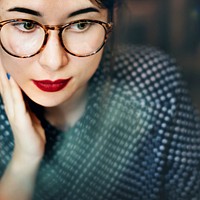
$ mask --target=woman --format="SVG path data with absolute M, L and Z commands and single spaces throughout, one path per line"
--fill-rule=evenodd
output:
M 30 199 L 45 200 L 66 199 L 75 200 L 88 199 L 119 200 L 150 199 L 190 200 L 199 198 L 200 179 L 199 174 L 200 142 L 199 127 L 197 118 L 191 106 L 179 74 L 176 69 L 174 61 L 167 56 L 152 48 L 138 47 L 122 47 L 116 51 L 115 57 L 110 53 L 109 46 L 103 48 L 113 28 L 113 11 L 121 1 L 109 0 L 59 0 L 55 1 L 39 0 L 1 0 L 1 9 L 0 90 L 1 96 L 0 105 L 0 170 L 1 174 L 0 195 L 0 200 L 25 200 Z

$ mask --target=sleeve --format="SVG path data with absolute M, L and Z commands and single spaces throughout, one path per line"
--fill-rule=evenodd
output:
M 168 125 L 166 129 L 169 137 L 168 140 L 169 141 L 167 150 L 166 155 L 166 165 L 164 169 L 165 173 L 164 182 L 164 190 L 165 196 L 167 200 L 200 200 L 200 124 L 198 111 L 192 106 L 192 102 L 186 89 L 185 85 L 179 72 L 175 72 L 177 78 L 169 84 L 173 84 L 173 96 L 170 101 L 171 105 L 171 118 Z
M 141 173 L 145 177 L 144 180 L 140 180 L 141 184 L 146 186 L 145 192 L 147 193 L 148 199 L 171 200 L 200 200 L 200 123 L 198 111 L 194 108 L 185 83 L 181 75 L 181 72 L 175 60 L 161 51 L 150 47 L 136 47 L 125 49 L 121 48 L 120 56 L 117 57 L 117 67 L 114 68 L 115 75 L 119 79 L 126 83 L 132 100 L 137 103 L 139 110 L 144 116 L 140 115 L 140 121 L 145 131 L 140 132 L 140 145 L 138 145 L 138 155 L 132 159 L 145 169 Z

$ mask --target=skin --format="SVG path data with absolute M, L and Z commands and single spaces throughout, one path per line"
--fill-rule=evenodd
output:
M 45 107 L 45 116 L 52 124 L 64 129 L 74 124 L 80 117 L 84 111 L 84 107 L 87 100 L 87 83 L 98 67 L 102 56 L 103 50 L 93 56 L 82 58 L 73 56 L 64 51 L 59 42 L 57 31 L 51 31 L 49 39 L 45 48 L 41 53 L 33 57 L 25 59 L 21 58 L 16 58 L 9 55 L 0 47 L 0 92 L 4 102 L 6 112 L 11 125 L 15 141 L 15 146 L 12 159 L 0 182 L 0 199 L 16 199 L 25 200 L 30 198 L 34 185 L 35 176 L 40 162 L 43 157 L 46 139 L 43 128 L 41 127 L 40 122 L 24 103 L 21 90 L 23 91 L 35 102 Z M 16 1 L 0 0 L 0 16 L 1 20 L 5 20 L 15 18 L 23 18 L 35 20 L 42 24 L 55 25 L 63 24 L 80 19 L 96 19 L 107 22 L 107 10 L 99 8 L 88 0 L 58 0 L 49 2 L 49 0 L 14 0 Z M 42 91 L 33 84 L 32 80 L 50 80 L 65 79 L 71 77 L 69 84 L 61 91 L 51 93 Z M 15 7 L 24 7 L 39 12 L 41 16 L 37 16 L 30 14 L 13 11 L 8 13 L 9 9 Z M 69 15 L 74 12 L 87 7 L 97 8 L 100 12 L 92 12 L 81 14 L 71 17 Z M 7 71 L 11 76 L 10 81 L 6 76 Z M 23 163 L 28 163 L 25 167 Z
M 88 81 L 98 67 L 102 52 L 90 57 L 82 58 L 75 57 L 65 52 L 59 42 L 57 31 L 51 31 L 50 37 L 46 47 L 40 54 L 28 59 L 20 59 L 10 56 L 1 49 L 0 55 L 2 60 L 2 63 L 6 71 L 9 72 L 20 87 L 31 99 L 37 103 L 46 107 L 50 107 L 57 106 L 62 103 L 68 101 L 79 90 L 83 87 L 85 87 Z M 33 19 L 43 24 L 55 25 L 67 23 L 74 20 L 87 18 L 96 19 L 107 21 L 107 13 L 104 9 L 99 13 L 89 13 L 69 18 L 67 16 L 71 13 L 82 8 L 89 7 L 96 7 L 89 1 L 84 1 L 80 0 L 76 1 L 65 1 L 61 0 L 48 4 L 47 0 L 25 1 L 18 0 L 13 2 L 4 0 L 1 4 L 1 18 L 5 19 L 20 18 L 24 18 Z M 68 86 L 57 94 L 53 93 L 45 93 L 37 88 L 30 79 L 38 80 L 42 80 L 46 79 L 51 80 L 62 79 L 64 78 L 72 78 Z M 5 12 L 10 8 L 15 7 L 13 6 L 29 8 L 38 11 L 44 16 L 38 17 L 27 14 L 16 12 Z M 52 98 L 56 96 L 56 98 Z
M 73 124 L 76 120 L 71 120 L 69 116 L 69 108 L 76 108 L 82 111 L 82 108 L 77 107 L 77 105 L 83 106 L 84 103 L 79 100 L 84 99 L 88 81 L 97 69 L 102 55 L 102 51 L 93 56 L 82 58 L 75 57 L 64 51 L 59 42 L 57 31 L 51 31 L 47 45 L 41 53 L 31 58 L 23 59 L 13 57 L 4 52 L 4 50 L 0 49 L 1 62 L 6 72 L 10 73 L 12 78 L 14 79 L 19 86 L 27 95 L 31 99 L 42 106 L 46 107 L 47 118 L 55 125 L 58 125 L 55 121 L 59 115 L 61 119 L 65 118 L 67 122 L 65 123 Z M 26 18 L 35 20 L 43 24 L 53 25 L 64 24 L 74 20 L 87 18 L 92 19 L 96 19 L 104 21 L 107 21 L 107 11 L 101 9 L 100 12 L 95 12 L 87 13 L 71 17 L 67 17 L 75 11 L 88 7 L 93 7 L 97 8 L 97 6 L 93 4 L 88 0 L 82 1 L 83 0 L 75 1 L 65 1 L 61 0 L 48 4 L 47 0 L 25 1 L 18 0 L 13 2 L 3 0 L 1 4 L 1 19 L 5 20 L 15 18 Z M 33 84 L 32 80 L 43 80 L 47 79 L 50 80 L 65 79 L 70 77 L 71 79 L 69 83 L 62 91 L 52 93 L 44 92 L 39 89 Z M 7 10 L 16 6 L 19 7 L 25 7 L 39 12 L 42 16 L 36 16 L 24 13 L 16 12 L 7 12 Z M 68 116 L 64 113 L 58 113 L 63 110 L 68 111 Z M 76 115 L 80 118 L 80 113 Z

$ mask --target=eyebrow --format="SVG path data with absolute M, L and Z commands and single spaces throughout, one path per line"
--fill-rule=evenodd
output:
M 92 7 L 88 7 L 88 8 L 81 9 L 71 13 L 71 14 L 68 15 L 68 18 L 83 14 L 93 12 L 99 12 L 97 13 L 101 12 L 96 8 Z
M 39 12 L 31 9 L 20 7 L 16 7 L 8 9 L 9 12 L 19 12 L 29 14 L 36 16 L 42 17 L 43 15 Z M 73 12 L 68 15 L 68 18 L 83 14 L 93 12 L 99 12 L 97 13 L 101 12 L 96 8 L 92 7 L 88 7 L 88 8 L 81 9 Z
M 40 12 L 26 8 L 20 7 L 13 7 L 15 8 L 11 8 L 7 11 L 11 12 L 15 11 L 13 12 L 19 12 L 29 14 L 36 16 L 37 16 L 41 17 L 42 15 Z

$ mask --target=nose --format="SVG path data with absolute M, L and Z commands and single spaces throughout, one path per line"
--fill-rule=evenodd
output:
M 59 38 L 57 31 L 50 31 L 48 40 L 45 47 L 44 48 L 39 55 L 39 62 L 41 66 L 49 70 L 54 71 L 58 70 L 62 67 L 66 65 L 68 62 L 68 57 L 67 53 L 63 48 L 60 43 Z

